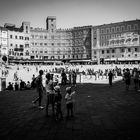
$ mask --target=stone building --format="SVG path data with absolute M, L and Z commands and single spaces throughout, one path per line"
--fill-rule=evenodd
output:
M 2 58 L 2 56 L 4 56 L 8 57 L 8 30 L 3 27 L 0 27 L 0 58 Z M 0 62 L 1 61 L 3 60 L 0 60 Z
M 90 26 L 74 27 L 70 29 L 57 29 L 56 24 L 56 17 L 52 16 L 48 16 L 46 20 L 46 29 L 30 27 L 30 22 L 23 22 L 21 27 L 17 28 L 14 24 L 6 24 L 0 28 L 1 32 L 0 34 L 1 54 L 7 55 L 11 63 L 12 62 L 22 60 L 22 61 L 35 62 L 61 61 L 64 62 L 74 62 L 88 61 L 101 63 L 120 62 L 140 62 L 140 20 L 133 20 L 95 26 Z
M 31 59 L 35 59 L 52 60 L 58 60 L 65 61 L 81 59 L 91 59 L 91 26 L 83 27 L 75 27 L 71 29 L 56 29 L 56 18 L 54 17 L 48 17 L 46 21 L 46 29 L 36 28 L 31 28 L 30 33 L 31 31 L 31 38 L 30 40 L 31 44 L 30 49 L 31 47 Z
M 106 24 L 98 26 L 93 26 L 92 31 L 92 60 L 98 61 L 98 63 L 101 61 L 109 62 L 113 61 L 114 62 L 120 61 L 118 62 L 126 62 L 139 61 L 140 63 L 140 20 L 134 20 L 130 21 L 125 21 L 116 23 Z

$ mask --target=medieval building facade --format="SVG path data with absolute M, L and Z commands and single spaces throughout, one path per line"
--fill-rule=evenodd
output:
M 15 27 L 15 25 L 11 24 L 6 24 L 0 28 L 0 51 L 1 49 L 0 55 L 6 55 L 10 61 L 16 60 L 31 61 L 52 61 L 56 60 L 62 61 L 81 60 L 89 60 L 100 63 L 106 62 L 129 61 L 135 61 L 140 62 L 140 20 L 125 21 L 116 23 L 107 24 L 96 26 L 92 26 L 74 27 L 70 29 L 56 29 L 56 17 L 51 17 L 46 18 L 46 29 L 30 27 L 30 22 L 23 22 L 20 28 Z

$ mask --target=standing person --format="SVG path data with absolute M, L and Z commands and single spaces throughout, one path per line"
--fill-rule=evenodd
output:
M 41 106 L 41 104 L 43 93 L 44 88 L 43 87 L 42 80 L 43 70 L 41 70 L 40 69 L 39 74 L 36 78 L 35 82 L 36 84 L 36 88 L 38 93 L 38 97 L 33 101 L 32 102 L 34 106 L 36 103 L 37 102 L 39 102 L 39 108 L 42 109 L 45 107 Z
M 109 85 L 112 86 L 113 72 L 112 74 L 111 69 L 108 74 L 109 80 Z
M 135 68 L 134 68 L 133 81 L 134 79 L 135 90 L 139 89 L 138 88 L 139 78 L 139 73 L 137 69 Z
M 65 100 L 66 100 L 67 116 L 67 119 L 70 115 L 71 112 L 71 117 L 73 117 L 73 107 L 74 101 L 73 96 L 75 93 L 75 91 L 72 92 L 71 89 L 71 87 L 67 87 L 66 90 Z
M 127 68 L 124 73 L 124 78 L 126 86 L 126 90 L 129 90 L 130 83 L 131 81 L 131 77 L 129 69 Z
M 55 94 L 55 102 L 56 112 L 55 116 L 56 114 L 56 120 L 61 119 L 63 119 L 63 116 L 61 108 L 61 104 L 62 96 L 60 90 L 60 86 L 56 85 L 54 88 Z
M 67 76 L 63 68 L 61 75 L 62 79 L 61 83 L 62 85 L 66 85 L 67 80 Z
M 54 88 L 53 81 L 52 81 L 50 73 L 47 73 L 46 75 L 46 79 L 45 88 L 47 96 L 46 109 L 46 115 L 48 118 L 48 108 L 51 103 L 52 108 L 52 112 L 54 116 L 54 106 L 55 102 L 53 101 L 55 101 Z
M 73 85 L 76 87 L 76 80 L 77 76 L 75 71 L 73 71 L 72 74 Z
M 35 75 L 33 74 L 31 85 L 31 88 L 35 88 L 36 87 L 35 83 L 35 79 L 36 79 Z

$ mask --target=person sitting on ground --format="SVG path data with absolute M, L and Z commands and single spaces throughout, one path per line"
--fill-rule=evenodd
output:
M 13 86 L 11 82 L 9 82 L 9 84 L 7 88 L 7 90 L 13 90 Z

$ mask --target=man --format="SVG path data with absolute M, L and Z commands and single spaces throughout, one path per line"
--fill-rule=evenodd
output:
M 108 75 L 109 79 L 109 85 L 112 86 L 113 73 L 111 71 L 111 69 Z
M 35 81 L 36 85 L 36 88 L 39 96 L 37 98 L 37 100 L 36 98 L 33 102 L 32 100 L 33 105 L 35 105 L 37 101 L 38 103 L 39 101 L 39 108 L 42 109 L 45 107 L 41 106 L 41 104 L 43 93 L 44 88 L 43 87 L 42 80 L 43 70 L 41 70 L 40 69 L 39 74 L 36 79 Z

